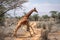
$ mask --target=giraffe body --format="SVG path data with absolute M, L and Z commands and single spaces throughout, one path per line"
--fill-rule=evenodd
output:
M 29 19 L 28 21 L 29 16 L 33 13 L 31 12 L 37 12 L 36 8 L 35 8 L 31 10 L 24 16 L 19 20 L 17 26 L 16 24 L 16 29 L 14 31 L 13 37 L 14 36 L 16 35 L 18 30 L 21 26 L 22 25 L 27 25 L 27 31 L 29 31 L 31 36 L 32 36 L 29 28 L 30 26 L 32 30 L 34 29 L 29 25 Z M 33 32 L 34 32 L 35 31 L 33 31 Z

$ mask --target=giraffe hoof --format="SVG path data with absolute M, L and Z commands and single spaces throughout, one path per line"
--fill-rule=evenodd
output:
M 33 35 L 30 36 L 33 37 Z
M 38 35 L 36 33 L 33 34 Z
M 14 35 L 13 33 L 12 37 L 16 37 L 15 33 Z
M 32 34 L 31 36 L 27 36 L 29 37 L 33 37 Z
M 34 34 L 36 34 L 35 32 Z

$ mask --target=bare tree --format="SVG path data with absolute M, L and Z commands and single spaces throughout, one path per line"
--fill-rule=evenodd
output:
M 4 12 L 1 14 L 3 14 L 10 10 L 14 9 L 18 7 L 19 7 L 23 6 L 20 4 L 22 4 L 28 1 L 29 0 L 0 0 L 0 5 L 2 5 L 6 8 Z

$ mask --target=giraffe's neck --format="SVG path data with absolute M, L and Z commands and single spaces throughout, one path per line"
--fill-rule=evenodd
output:
M 28 17 L 32 14 L 33 10 L 30 10 L 24 17 L 30 18 Z

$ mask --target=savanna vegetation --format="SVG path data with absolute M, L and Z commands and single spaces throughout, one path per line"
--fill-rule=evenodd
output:
M 18 0 L 18 1 L 17 0 L 0 0 L 0 40 L 5 40 L 4 38 L 5 38 L 5 36 L 8 36 L 6 34 L 4 34 L 5 31 L 4 30 L 8 30 L 9 29 L 9 32 L 12 32 L 10 30 L 12 30 L 12 29 L 9 29 L 9 27 L 16 26 L 16 24 L 13 24 L 17 22 L 16 19 L 18 19 L 19 20 L 22 16 L 16 16 L 15 14 L 13 18 L 10 14 L 6 13 L 11 10 L 16 10 L 16 8 L 19 8 L 22 9 L 24 7 L 21 4 L 22 4 L 29 1 L 28 0 Z M 55 27 L 55 26 L 59 28 L 60 26 L 59 25 L 60 25 L 60 12 L 59 11 L 54 11 L 54 10 L 52 10 L 49 12 L 50 16 L 46 14 L 41 16 L 39 14 L 34 14 L 29 17 L 29 21 L 35 21 L 35 22 L 40 22 L 36 25 L 37 26 L 37 28 L 41 28 L 43 26 L 47 25 L 48 26 L 48 29 L 47 30 L 49 30 L 49 34 L 50 32 L 53 32 L 51 31 L 52 30 L 53 26 Z M 50 19 L 52 20 L 52 19 L 55 19 L 53 20 L 54 22 L 54 23 L 50 21 Z M 9 23 L 5 24 L 5 22 L 9 22 Z M 23 12 L 24 15 L 27 13 Z M 10 19 L 7 18 L 10 18 Z M 9 20 L 9 21 L 6 21 Z M 53 31 L 56 32 L 56 31 Z M 14 19 L 14 18 L 16 18 Z M 43 21 L 45 21 L 43 22 Z M 45 22 L 47 22 L 45 23 Z M 54 29 L 54 30 L 56 30 Z M 15 12 L 14 12 L 15 13 Z M 41 14 L 41 13 L 40 13 Z M 10 19 L 11 19 L 11 20 Z M 16 22 L 15 21 L 16 21 Z M 10 24 L 9 23 L 10 23 Z M 9 25 L 8 25 L 9 24 Z M 7 28 L 7 29 L 6 29 Z M 9 36 L 10 36 L 10 35 Z

